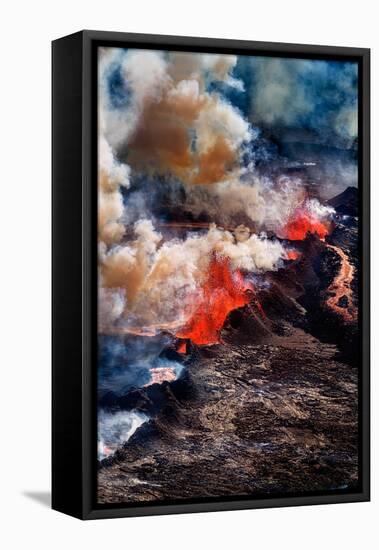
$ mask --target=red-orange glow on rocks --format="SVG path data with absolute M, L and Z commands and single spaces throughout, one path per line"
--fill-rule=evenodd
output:
M 302 211 L 296 213 L 293 219 L 288 222 L 282 231 L 283 237 L 290 240 L 304 240 L 308 233 L 317 234 L 321 240 L 324 240 L 329 231 L 328 222 L 322 222 Z
M 148 383 L 143 386 L 146 387 L 155 384 L 161 384 L 165 381 L 170 382 L 174 381 L 176 379 L 176 375 L 174 369 L 170 367 L 158 367 L 150 369 L 151 379 Z
M 297 250 L 292 249 L 287 251 L 287 259 L 290 260 L 295 260 L 299 258 L 300 254 Z
M 253 290 L 251 283 L 246 283 L 243 278 L 242 274 L 238 271 L 232 272 L 230 266 L 228 259 L 221 259 L 214 257 L 210 264 L 208 276 L 203 287 L 199 304 L 193 316 L 184 328 L 175 334 L 180 338 L 191 339 L 195 344 L 202 345 L 217 344 L 220 340 L 220 333 L 229 312 L 245 305 L 251 301 L 246 290 Z
M 187 345 L 185 341 L 184 341 L 180 343 L 177 349 L 177 352 L 181 354 L 186 354 L 187 352 Z

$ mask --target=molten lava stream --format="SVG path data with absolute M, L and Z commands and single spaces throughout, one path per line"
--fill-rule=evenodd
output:
M 356 320 L 357 314 L 356 309 L 353 303 L 353 293 L 351 287 L 354 275 L 354 267 L 350 263 L 347 255 L 340 247 L 328 244 L 326 246 L 338 254 L 341 260 L 341 266 L 338 273 L 328 289 L 328 291 L 334 294 L 327 299 L 326 304 L 334 311 L 343 317 L 346 322 L 351 322 Z M 347 307 L 342 307 L 340 304 L 340 299 L 346 296 L 347 303 Z
M 189 339 L 196 344 L 201 345 L 206 345 L 215 344 L 220 342 L 220 333 L 229 312 L 245 305 L 250 301 L 247 290 L 253 291 L 253 287 L 251 283 L 246 283 L 243 278 L 242 274 L 238 271 L 232 272 L 229 264 L 229 260 L 225 258 L 220 259 L 214 256 L 210 263 L 208 276 L 203 287 L 200 302 L 193 316 L 184 328 L 175 333 L 178 338 Z

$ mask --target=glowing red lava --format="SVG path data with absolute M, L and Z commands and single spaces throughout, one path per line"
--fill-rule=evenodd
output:
M 232 272 L 230 267 L 229 260 L 225 258 L 221 259 L 214 256 L 211 261 L 208 276 L 202 289 L 199 304 L 194 314 L 185 327 L 176 333 L 177 338 L 191 339 L 195 344 L 202 345 L 217 344 L 220 340 L 220 332 L 229 312 L 245 305 L 251 300 L 246 290 L 253 290 L 252 284 L 244 281 L 242 274 L 238 271 Z
M 287 251 L 287 259 L 290 260 L 295 260 L 299 258 L 300 254 L 297 250 L 292 249 Z
M 176 351 L 181 354 L 186 354 L 187 352 L 187 345 L 185 341 L 184 341 L 180 343 Z
M 283 237 L 290 240 L 304 240 L 309 233 L 318 235 L 321 240 L 325 239 L 329 232 L 328 222 L 322 222 L 314 217 L 303 211 L 297 211 L 294 216 L 285 226 L 282 231 Z

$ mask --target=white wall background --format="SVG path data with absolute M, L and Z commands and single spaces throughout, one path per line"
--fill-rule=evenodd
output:
M 0 119 L 1 160 L 0 181 L 1 266 L 0 270 L 1 378 L 0 405 L 1 409 L 0 500 L 1 541 L 4 548 L 60 549 L 83 548 L 193 549 L 212 548 L 278 548 L 285 549 L 374 548 L 378 533 L 378 440 L 376 436 L 379 401 L 376 370 L 377 350 L 375 332 L 379 325 L 378 291 L 373 287 L 373 502 L 298 508 L 99 521 L 84 523 L 52 511 L 39 500 L 45 500 L 50 484 L 50 104 L 50 40 L 84 28 L 122 31 L 367 47 L 372 47 L 372 114 L 373 282 L 378 268 L 378 256 L 375 244 L 379 229 L 379 221 L 376 215 L 379 189 L 377 151 L 379 145 L 377 99 L 379 88 L 379 36 L 375 4 L 372 0 L 344 1 L 265 0 L 258 2 L 243 0 L 192 0 L 185 2 L 170 0 L 106 0 L 64 0 L 60 2 L 15 0 L 1 3 Z

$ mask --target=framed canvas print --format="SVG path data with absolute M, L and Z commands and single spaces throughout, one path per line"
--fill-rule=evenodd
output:
M 358 501 L 369 500 L 369 50 L 362 49 L 85 31 L 53 41 L 53 508 L 83 519 Z

